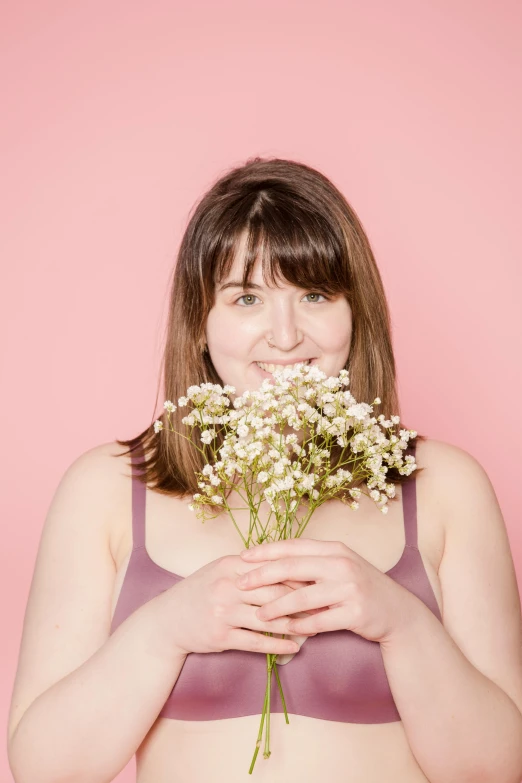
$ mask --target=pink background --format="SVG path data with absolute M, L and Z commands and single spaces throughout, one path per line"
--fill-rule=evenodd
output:
M 1 71 L 6 79 L 0 135 L 3 186 L 2 203 L 1 399 L 3 450 L 1 578 L 2 628 L 0 698 L 5 726 L 25 608 L 39 537 L 51 499 L 65 468 L 82 452 L 99 443 L 136 434 L 152 420 L 170 275 L 176 250 L 192 204 L 221 172 L 255 154 L 295 158 L 319 168 L 340 187 L 361 217 L 374 248 L 391 305 L 404 421 L 433 438 L 449 441 L 473 453 L 490 475 L 506 519 L 520 584 L 522 563 L 520 468 L 521 241 L 521 5 L 517 0 L 269 1 L 220 0 L 216 2 L 34 1 L 11 3 L 1 25 Z M 0 780 L 11 780 L 6 758 L 1 757 Z M 133 760 L 117 780 L 133 780 Z

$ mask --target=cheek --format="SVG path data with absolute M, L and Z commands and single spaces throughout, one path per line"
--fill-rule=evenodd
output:
M 321 323 L 320 327 L 316 330 L 317 340 L 318 344 L 327 352 L 336 354 L 341 353 L 347 350 L 351 342 L 352 330 L 351 319 L 347 319 L 346 314 L 340 314 L 336 316 L 332 315 L 331 317 Z

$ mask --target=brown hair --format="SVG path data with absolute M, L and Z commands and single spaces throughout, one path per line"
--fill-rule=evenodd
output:
M 357 215 L 341 193 L 323 174 L 304 164 L 289 160 L 254 158 L 220 178 L 203 197 L 193 212 L 181 242 L 171 288 L 166 340 L 162 361 L 165 400 L 177 402 L 190 386 L 208 382 L 224 385 L 204 347 L 204 332 L 208 314 L 213 305 L 216 287 L 228 274 L 242 235 L 246 233 L 243 285 L 248 284 L 256 258 L 261 258 L 264 281 L 275 283 L 281 278 L 298 287 L 319 292 L 345 294 L 352 310 L 353 326 L 351 345 L 346 368 L 349 372 L 350 390 L 357 401 L 371 403 L 378 396 L 382 403 L 375 407 L 375 415 L 400 415 L 389 311 L 380 274 L 367 236 Z M 161 493 L 181 497 L 198 492 L 196 472 L 203 468 L 204 459 L 188 440 L 167 428 L 156 434 L 153 422 L 136 437 L 116 442 L 129 448 L 121 456 L 142 448 L 145 458 L 136 464 L 142 472 L 139 479 Z M 171 415 L 172 426 L 181 433 L 189 430 L 180 421 L 189 411 L 178 407 Z M 391 468 L 386 476 L 389 481 L 401 483 L 409 479 Z M 332 451 L 332 467 L 338 461 L 341 449 L 336 445 Z M 199 430 L 195 427 L 193 435 L 199 439 Z M 427 439 L 418 433 L 416 441 Z

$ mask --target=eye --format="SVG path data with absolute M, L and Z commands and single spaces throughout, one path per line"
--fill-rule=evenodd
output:
M 246 294 L 244 295 L 243 295 L 236 300 L 236 303 L 240 302 L 240 300 L 245 299 L 254 299 L 258 298 L 254 295 L 252 294 Z M 247 303 L 250 304 L 251 304 L 251 302 Z
M 305 296 L 311 297 L 311 296 L 315 297 L 319 297 L 321 296 L 327 301 L 328 301 L 328 297 L 325 296 L 325 295 L 318 292 L 312 292 L 308 294 Z M 313 303 L 316 303 L 317 301 L 318 300 L 314 300 Z

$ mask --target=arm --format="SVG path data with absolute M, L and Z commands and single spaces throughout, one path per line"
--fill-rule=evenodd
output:
M 132 757 L 160 711 L 179 675 L 186 656 L 170 645 L 161 633 L 168 615 L 168 605 L 162 593 L 135 611 L 109 637 L 111 605 L 116 569 L 109 548 L 108 517 L 115 504 L 116 472 L 127 468 L 123 460 L 110 458 L 107 444 L 85 453 L 68 469 L 53 499 L 42 535 L 25 616 L 19 661 L 10 710 L 8 750 L 9 762 L 16 783 L 99 783 L 113 779 Z
M 451 445 L 429 440 L 423 446 L 421 465 L 429 468 L 424 474 L 437 490 L 446 522 L 446 541 L 439 574 L 443 597 L 443 625 L 415 595 L 405 592 L 405 621 L 381 648 L 386 671 L 412 752 L 431 783 L 519 783 L 522 776 L 522 638 L 519 595 L 508 538 L 500 509 L 491 483 L 479 463 L 467 453 Z

